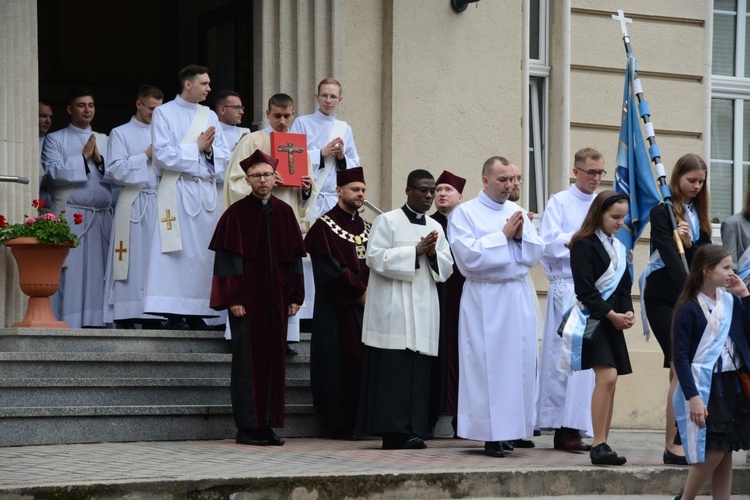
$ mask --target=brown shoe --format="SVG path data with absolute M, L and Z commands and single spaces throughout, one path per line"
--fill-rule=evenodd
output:
M 563 427 L 555 431 L 553 442 L 554 449 L 568 451 L 589 451 L 592 449 L 591 445 L 586 444 L 581 438 L 579 433 L 577 430 Z

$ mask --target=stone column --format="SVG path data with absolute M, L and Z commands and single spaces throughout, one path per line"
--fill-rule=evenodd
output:
M 254 38 L 253 70 L 260 85 L 256 85 L 254 116 L 265 116 L 264 112 L 269 96 L 279 92 L 288 93 L 295 101 L 296 116 L 312 113 L 315 109 L 314 95 L 318 81 L 329 76 L 344 80 L 342 59 L 345 52 L 344 0 L 301 0 L 294 2 L 279 0 L 262 0 L 254 3 L 254 22 L 253 31 L 258 34 Z
M 38 195 L 39 154 L 38 149 L 38 72 L 37 5 L 35 0 L 4 0 L 0 5 L 0 68 L 0 101 L 4 111 L 0 117 L 0 175 L 21 176 L 31 179 L 29 185 L 0 182 L 0 212 L 10 222 L 19 222 L 24 214 L 31 211 L 30 201 Z M 3 246 L 0 250 L 0 309 L 1 327 L 6 327 L 22 318 L 25 300 L 18 286 L 17 270 L 10 251 Z

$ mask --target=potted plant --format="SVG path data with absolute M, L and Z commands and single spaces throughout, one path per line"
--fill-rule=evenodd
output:
M 47 209 L 42 199 L 32 201 L 32 206 L 38 212 L 36 217 L 24 216 L 22 223 L 9 224 L 4 216 L 0 214 L 0 243 L 10 247 L 19 271 L 19 280 L 22 292 L 29 297 L 27 310 L 22 322 L 13 323 L 12 327 L 51 328 L 67 328 L 67 324 L 56 319 L 52 312 L 49 297 L 58 291 L 62 267 L 71 247 L 76 247 L 80 243 L 77 237 L 71 230 L 64 215 L 56 216 Z M 74 216 L 74 224 L 83 223 L 82 215 L 77 213 Z

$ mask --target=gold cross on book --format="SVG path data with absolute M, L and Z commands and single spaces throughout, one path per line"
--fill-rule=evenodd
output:
M 287 142 L 287 146 L 279 146 L 278 149 L 281 152 L 287 152 L 289 161 L 289 173 L 293 175 L 295 171 L 294 168 L 294 153 L 300 153 L 304 151 L 304 148 L 300 147 L 294 147 L 293 142 Z

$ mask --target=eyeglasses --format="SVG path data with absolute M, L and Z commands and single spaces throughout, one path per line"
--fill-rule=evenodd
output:
M 244 106 L 240 105 L 222 105 L 222 107 L 235 109 L 233 110 L 237 111 L 244 111 Z
M 598 176 L 602 178 L 607 174 L 606 170 L 581 170 L 579 171 L 583 172 L 588 175 L 592 179 Z
M 407 186 L 411 189 L 413 189 L 423 194 L 428 194 L 428 193 L 432 194 L 436 194 L 436 188 L 432 187 L 434 188 L 421 187 Z
M 137 102 L 140 102 L 142 106 L 149 110 L 149 111 L 153 112 L 156 106 L 148 106 L 141 101 L 140 100 Z
M 266 180 L 269 180 L 275 177 L 275 173 L 266 173 L 260 174 L 256 173 L 254 174 L 250 174 L 246 176 L 254 181 L 258 181 L 262 178 Z

